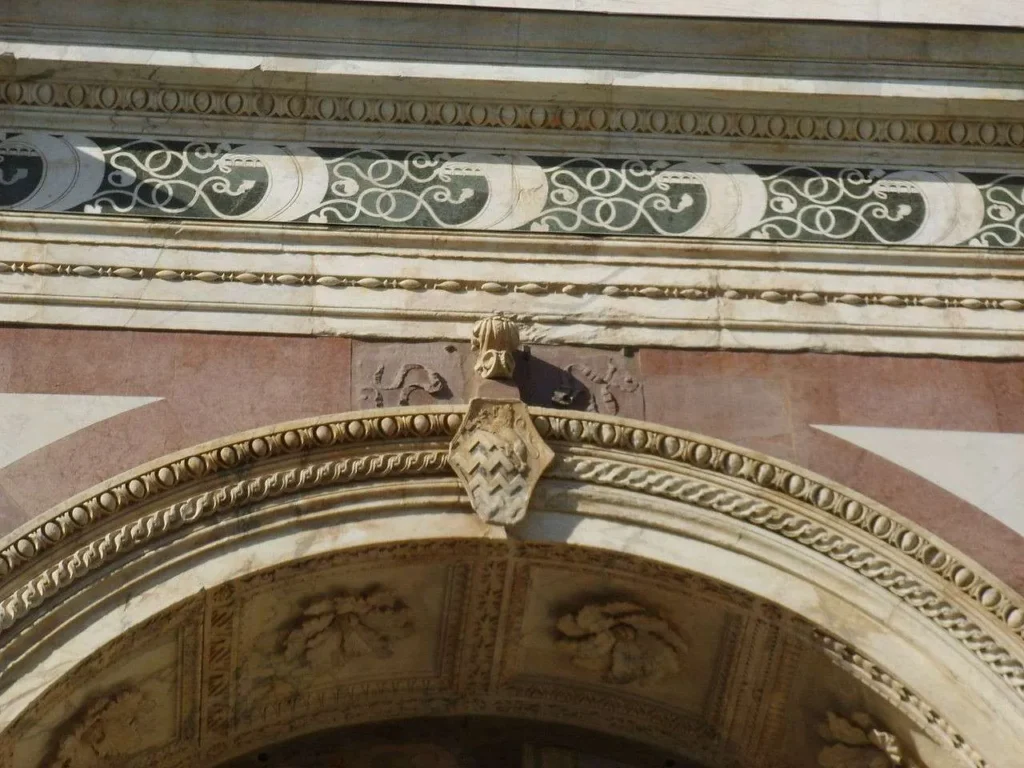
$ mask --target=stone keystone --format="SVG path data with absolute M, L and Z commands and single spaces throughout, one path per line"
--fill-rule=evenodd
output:
M 507 526 L 515 525 L 525 517 L 532 493 L 538 480 L 555 455 L 535 429 L 525 404 L 521 401 L 477 399 L 471 401 L 462 425 L 450 444 L 448 460 L 468 495 L 474 511 L 488 524 Z

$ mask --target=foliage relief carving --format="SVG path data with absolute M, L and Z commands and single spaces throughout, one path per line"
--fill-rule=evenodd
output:
M 58 768 L 108 768 L 115 761 L 136 752 L 140 733 L 145 730 L 147 718 L 152 716 L 154 709 L 153 702 L 137 687 L 128 687 L 123 690 L 90 702 L 72 721 L 71 731 L 60 740 L 54 754 L 54 765 Z
M 587 604 L 575 612 L 563 615 L 556 624 L 557 645 L 577 667 L 599 673 L 605 682 L 620 685 L 634 683 L 651 684 L 678 672 L 687 649 L 687 642 L 667 621 L 652 611 L 631 602 L 617 601 Z
M 820 768 L 921 768 L 918 763 L 909 758 L 895 735 L 879 728 L 869 715 L 861 712 L 853 713 L 848 719 L 828 711 L 826 722 L 820 726 L 819 733 L 829 743 L 819 752 L 818 761 Z
M 437 371 L 417 363 L 405 363 L 387 383 L 384 379 L 386 366 L 382 363 L 375 371 L 370 385 L 361 389 L 361 397 L 363 401 L 368 401 L 375 407 L 381 408 L 386 406 L 386 395 L 397 393 L 397 406 L 407 406 L 415 393 L 420 392 L 435 398 L 443 396 L 448 390 L 448 383 Z
M 281 650 L 286 660 L 307 666 L 329 668 L 344 667 L 365 657 L 381 659 L 391 657 L 396 642 L 413 635 L 414 623 L 409 606 L 388 589 L 372 589 L 356 595 L 342 592 L 320 598 L 311 602 L 291 624 L 282 642 Z

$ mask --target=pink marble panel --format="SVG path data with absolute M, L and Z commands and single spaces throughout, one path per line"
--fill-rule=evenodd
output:
M 350 409 L 350 341 L 343 339 L 61 329 L 7 329 L 0 329 L 1 391 L 20 393 L 151 396 L 164 399 L 121 414 L 74 433 L 0 470 L 0 530 L 10 529 L 55 504 L 107 478 L 165 454 L 218 437 L 272 423 Z
M 977 559 L 1015 587 L 1024 590 L 1024 538 L 974 506 L 897 465 L 845 441 L 812 428 L 812 424 L 990 432 L 1024 432 L 1024 363 L 831 355 L 642 350 L 636 355 L 566 347 L 534 347 L 518 368 L 517 379 L 527 401 L 552 406 L 569 365 L 576 366 L 572 379 L 598 396 L 596 408 L 711 435 L 791 461 L 843 483 L 901 512 Z M 466 344 L 401 344 L 340 339 L 64 329 L 0 328 L 0 392 L 159 397 L 163 399 L 89 426 L 0 469 L 0 531 L 10 529 L 96 483 L 161 455 L 243 430 L 293 419 L 369 406 L 363 391 L 382 364 L 388 383 L 407 361 L 441 374 L 447 385 L 439 400 L 465 401 L 473 357 Z M 432 402 L 435 397 L 415 389 L 409 402 Z M 402 392 L 386 390 L 386 406 Z M 615 400 L 602 398 L 602 386 Z
M 642 350 L 639 365 L 646 394 L 645 418 L 727 440 L 795 463 L 851 487 L 907 516 L 973 557 L 1017 589 L 1024 590 L 1024 537 L 969 503 L 893 463 L 838 438 L 812 428 L 812 424 L 987 432 L 1024 432 L 1024 363 L 836 355 Z

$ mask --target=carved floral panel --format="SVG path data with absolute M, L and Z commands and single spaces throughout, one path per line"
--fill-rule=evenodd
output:
M 200 697 L 198 689 L 202 600 L 190 600 L 154 617 L 85 660 L 71 659 L 64 663 L 82 662 L 59 683 L 47 692 L 9 728 L 0 735 L 0 765 L 21 768 L 95 768 L 153 766 L 180 768 L 194 764 L 197 747 L 197 726 Z

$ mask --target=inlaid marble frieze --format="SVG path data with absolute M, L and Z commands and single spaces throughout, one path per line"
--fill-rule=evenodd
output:
M 899 167 L 803 165 L 709 160 L 695 157 L 660 158 L 575 156 L 449 150 L 318 147 L 294 143 L 171 140 L 25 132 L 8 134 L 0 144 L 0 208 L 27 211 L 57 211 L 99 215 L 119 214 L 260 222 L 296 222 L 332 226 L 398 227 L 699 238 L 731 238 L 811 242 L 953 246 L 1018 247 L 1024 243 L 1024 172 L 920 169 Z

